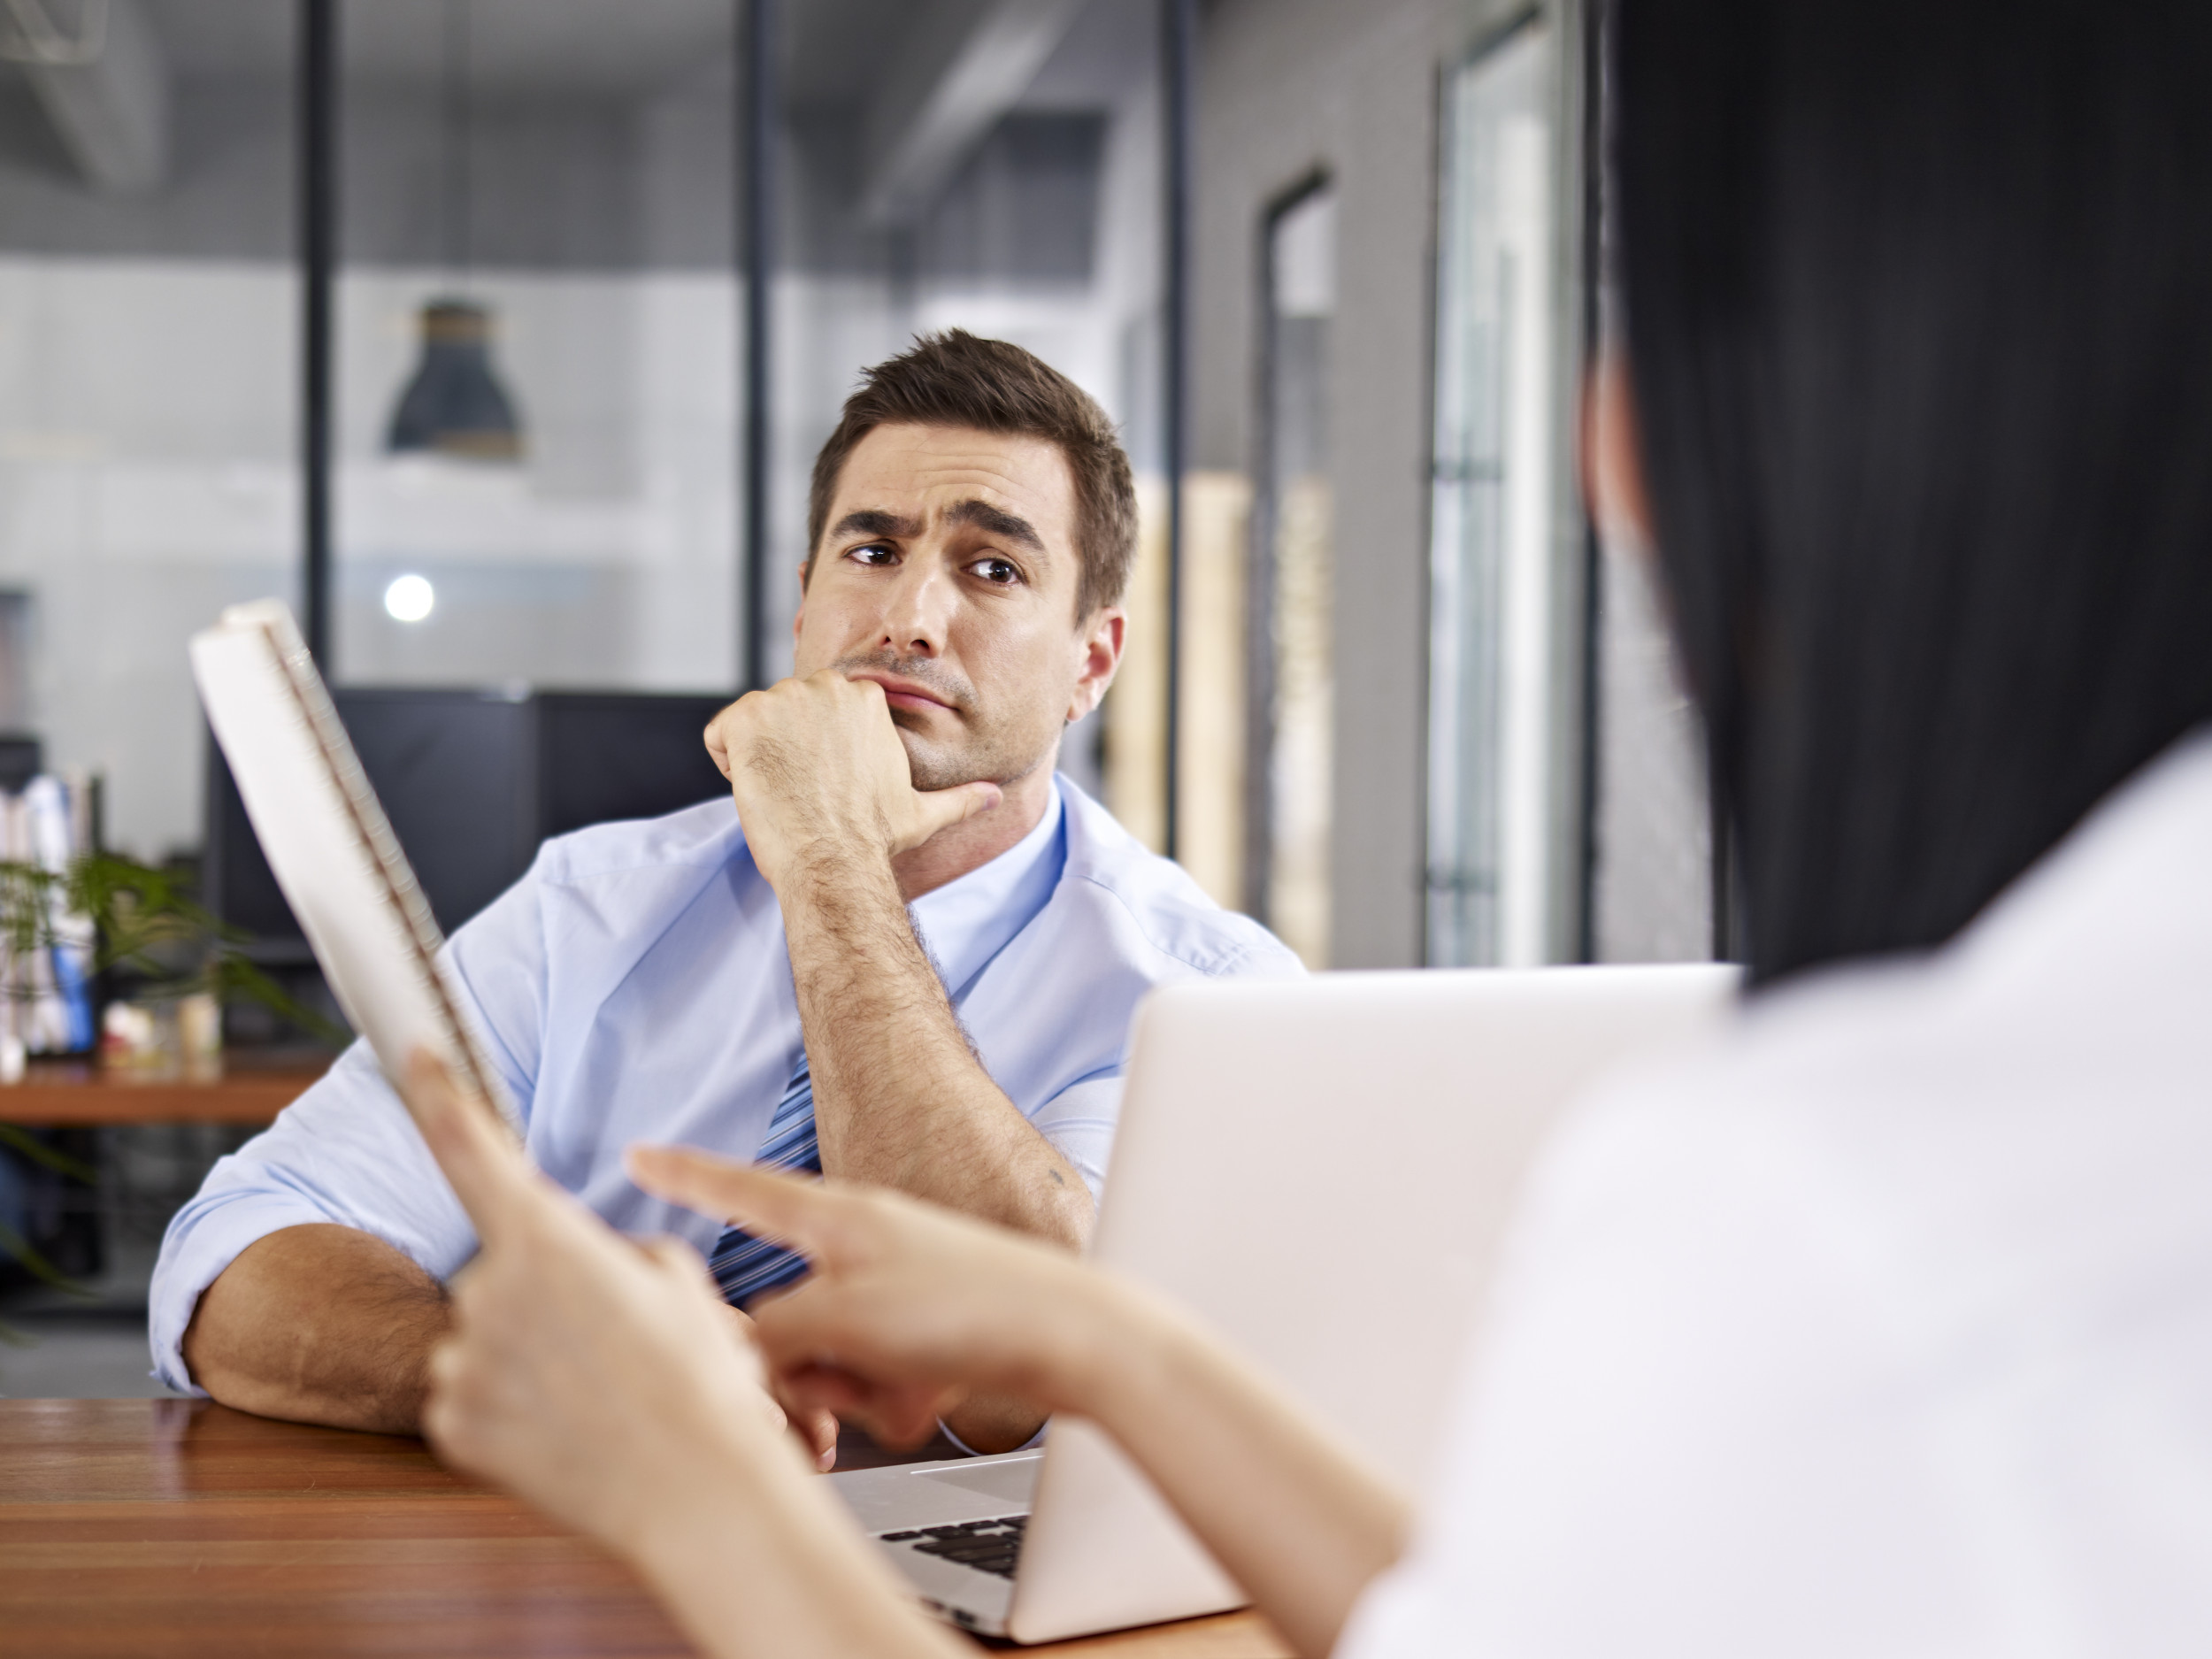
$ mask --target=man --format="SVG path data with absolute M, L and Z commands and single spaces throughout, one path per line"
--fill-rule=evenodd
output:
M 1296 972 L 1295 958 L 1254 922 L 1220 911 L 1176 867 L 1149 854 L 1053 769 L 1064 726 L 1095 708 L 1119 662 L 1136 526 L 1129 465 L 1101 410 L 1066 380 L 1020 349 L 952 332 L 872 370 L 815 464 L 793 679 L 731 705 L 706 733 L 733 796 L 650 822 L 603 826 L 548 843 L 525 879 L 455 934 L 449 961 L 525 1119 L 533 1161 L 618 1228 L 678 1233 L 708 1252 L 727 1297 L 740 1305 L 797 1277 L 796 1260 L 638 1192 L 618 1162 L 633 1141 L 676 1141 L 896 1187 L 1076 1249 L 1086 1238 L 1113 1131 L 1130 1013 L 1152 984 L 1196 975 Z M 163 1379 L 258 1413 L 394 1432 L 417 1427 L 429 1352 L 449 1322 L 442 1281 L 472 1255 L 475 1236 L 362 1043 L 263 1134 L 219 1166 L 170 1226 L 150 1294 L 151 1345 Z M 1020 1407 L 979 1399 L 947 1424 L 976 1448 L 1017 1444 L 1036 1426 Z

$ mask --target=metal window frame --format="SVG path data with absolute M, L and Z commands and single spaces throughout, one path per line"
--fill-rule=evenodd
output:
M 1255 365 L 1256 369 L 1255 483 L 1248 529 L 1246 588 L 1246 730 L 1243 873 L 1244 910 L 1264 926 L 1270 924 L 1270 894 L 1274 841 L 1272 770 L 1276 740 L 1277 661 L 1274 641 L 1279 454 L 1275 411 L 1278 389 L 1276 234 L 1282 220 L 1313 197 L 1333 188 L 1334 178 L 1325 165 L 1316 164 L 1264 201 L 1257 226 Z
M 1453 142 L 1452 102 L 1458 77 L 1540 25 L 1553 31 L 1554 119 L 1558 147 L 1552 164 L 1555 281 L 1575 286 L 1574 303 L 1556 305 L 1551 373 L 1563 397 L 1564 424 L 1571 428 L 1574 386 L 1594 339 L 1595 313 L 1590 235 L 1596 200 L 1590 177 L 1594 127 L 1589 92 L 1595 58 L 1591 23 L 1595 0 L 1532 0 L 1474 32 L 1463 50 L 1441 62 L 1437 80 L 1425 420 L 1431 436 L 1426 471 L 1432 482 L 1424 542 L 1434 556 L 1434 483 L 1445 464 L 1434 447 L 1439 357 L 1443 337 L 1443 201 L 1448 148 Z M 1555 567 L 1553 579 L 1553 758 L 1547 815 L 1556 851 L 1547 883 L 1546 958 L 1586 960 L 1590 952 L 1594 854 L 1594 626 L 1598 601 L 1594 583 L 1594 541 L 1578 495 L 1571 447 L 1555 458 L 1550 483 L 1556 534 L 1571 527 L 1578 543 L 1571 562 Z M 1430 724 L 1435 709 L 1433 654 L 1425 664 L 1422 787 L 1421 952 L 1424 962 L 1437 962 L 1432 912 L 1435 893 L 1458 876 L 1440 867 L 1433 832 L 1433 787 Z M 1425 591 L 1424 638 L 1434 647 L 1433 580 Z
M 326 678 L 334 676 L 331 621 L 332 527 L 331 474 L 335 397 L 334 290 L 339 229 L 338 161 L 339 0 L 300 0 L 298 18 L 299 222 L 301 293 L 301 393 L 300 429 L 303 516 L 300 590 L 305 641 Z

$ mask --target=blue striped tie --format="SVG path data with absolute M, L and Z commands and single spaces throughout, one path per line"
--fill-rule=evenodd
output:
M 741 1308 L 757 1294 L 794 1283 L 809 1270 L 804 1258 L 733 1226 L 723 1233 L 708 1260 L 710 1271 L 727 1302 Z M 790 1085 L 772 1116 L 765 1138 L 756 1161 L 760 1167 L 821 1173 L 810 1067 L 803 1052 Z

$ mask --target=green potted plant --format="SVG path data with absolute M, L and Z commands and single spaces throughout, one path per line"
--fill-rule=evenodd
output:
M 246 956 L 244 933 L 226 925 L 192 898 L 188 877 L 109 852 L 80 856 L 60 872 L 18 860 L 0 860 L 0 949 L 12 964 L 58 949 L 77 951 L 93 984 L 128 979 L 140 996 L 167 1001 L 204 992 L 222 1005 L 249 1001 L 268 1009 L 318 1041 L 337 1048 L 350 1039 L 347 1030 L 292 996 Z M 0 1146 L 73 1179 L 90 1181 L 95 1172 L 80 1160 L 19 1126 L 0 1123 Z M 0 1255 L 57 1287 L 74 1288 L 40 1256 L 28 1240 L 0 1217 Z M 29 996 L 23 974 L 8 973 L 9 995 Z

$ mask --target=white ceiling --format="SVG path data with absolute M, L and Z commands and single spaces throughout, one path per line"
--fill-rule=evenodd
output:
M 733 48 L 734 0 L 353 0 L 342 7 L 344 73 L 350 79 L 411 80 L 434 78 L 443 65 L 449 4 L 465 5 L 472 80 L 488 88 L 517 91 L 637 92 L 726 65 Z M 285 73 L 296 62 L 296 0 L 142 0 L 175 71 L 187 75 Z
M 465 6 L 472 78 L 486 88 L 512 91 L 638 93 L 703 73 L 727 73 L 741 0 L 341 0 L 343 63 L 347 77 L 379 81 L 431 80 L 442 69 L 449 4 Z M 981 0 L 785 0 L 780 9 L 786 97 L 795 107 L 850 103 L 899 73 L 901 53 L 931 27 L 961 28 L 983 9 Z M 288 75 L 296 61 L 297 0 L 142 0 L 175 71 L 185 75 Z M 1099 107 L 1110 104 L 1127 78 L 1146 69 L 1153 51 L 1150 0 L 1092 0 L 1028 102 L 1059 107 Z

